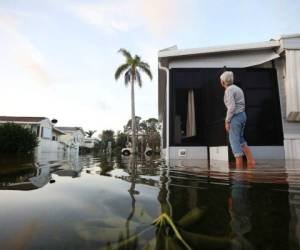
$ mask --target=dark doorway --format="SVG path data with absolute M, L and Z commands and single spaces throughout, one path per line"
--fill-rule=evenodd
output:
M 170 78 L 170 146 L 228 146 L 227 135 L 224 128 L 224 121 L 226 113 L 226 109 L 223 102 L 224 90 L 220 85 L 219 77 L 223 69 L 215 68 L 204 68 L 194 69 L 189 68 L 187 69 L 171 69 Z M 234 71 L 235 79 L 235 84 L 241 87 L 245 93 L 247 121 L 245 135 L 249 145 L 256 146 L 279 146 L 283 145 L 283 137 L 277 78 L 275 69 L 252 68 L 246 69 L 241 69 L 235 68 L 230 70 Z M 193 138 L 184 138 L 186 122 L 187 104 L 187 92 L 192 89 L 194 91 L 195 99 L 195 110 L 197 133 Z M 182 136 L 179 141 L 177 137 L 179 129 Z

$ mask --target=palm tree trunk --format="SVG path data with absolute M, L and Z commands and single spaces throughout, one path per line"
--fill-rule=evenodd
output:
M 131 108 L 132 130 L 132 153 L 135 154 L 136 152 L 136 128 L 135 111 L 135 103 L 134 86 L 134 77 L 132 77 L 131 84 Z

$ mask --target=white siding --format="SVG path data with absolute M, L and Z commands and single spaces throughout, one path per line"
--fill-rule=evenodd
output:
M 53 126 L 49 119 L 45 119 L 40 122 L 40 137 L 41 137 L 45 139 L 52 140 L 52 128 Z M 42 132 L 43 130 L 43 134 Z
M 278 84 L 280 99 L 281 110 L 282 120 L 284 139 L 284 144 L 285 158 L 288 159 L 300 159 L 300 123 L 294 122 L 288 122 L 286 119 L 286 102 L 285 79 L 285 57 L 281 57 L 280 59 L 275 60 L 275 64 L 277 72 Z
M 254 158 L 258 160 L 269 159 L 283 160 L 285 157 L 284 147 L 282 146 L 250 146 Z
M 60 142 L 56 141 L 54 141 L 46 139 L 40 139 L 39 142 L 39 144 L 37 148 L 37 152 L 40 153 L 45 153 L 60 152 L 64 152 L 65 148 L 64 144 Z
M 228 146 L 222 146 L 218 147 L 211 147 L 209 148 L 210 152 L 210 159 L 212 160 L 227 161 L 229 160 L 228 153 Z
M 300 159 L 300 138 L 299 134 L 297 135 L 285 136 L 288 137 L 284 139 L 285 154 L 285 158 L 288 159 Z
M 207 159 L 207 147 L 169 147 L 169 159 Z M 184 155 L 182 154 L 185 153 Z

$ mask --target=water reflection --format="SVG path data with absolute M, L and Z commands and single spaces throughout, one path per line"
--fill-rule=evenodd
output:
M 128 163 L 129 179 L 130 183 L 131 183 L 130 187 L 128 191 L 131 199 L 131 210 L 127 218 L 126 223 L 126 239 L 129 240 L 131 236 L 130 227 L 130 222 L 132 219 L 135 213 L 135 209 L 136 203 L 135 195 L 137 195 L 140 193 L 136 190 L 135 190 L 137 174 L 137 168 L 135 156 L 131 156 Z M 137 245 L 138 241 L 137 243 L 138 238 L 137 238 L 133 241 L 132 248 L 135 249 L 136 249 Z
M 229 213 L 231 218 L 230 223 L 231 229 L 235 235 L 235 239 L 238 244 L 238 249 L 253 249 L 253 247 L 249 240 L 246 238 L 246 234 L 250 232 L 252 228 L 251 219 L 251 208 L 250 204 L 251 204 L 249 196 L 249 192 L 250 186 L 244 181 L 240 179 L 241 172 L 235 173 L 235 178 L 233 178 L 231 185 L 231 193 L 229 194 L 228 205 Z
M 300 195 L 300 171 L 295 162 L 263 162 L 253 169 L 233 169 L 213 163 L 201 162 L 172 162 L 170 168 L 158 159 L 99 155 L 72 156 L 65 158 L 60 156 L 56 158 L 52 155 L 51 157 L 43 156 L 37 159 L 0 159 L 0 193 L 1 197 L 0 216 L 0 225 L 3 229 L 0 236 L 1 249 L 15 249 L 16 245 L 28 249 L 72 249 L 185 249 L 189 248 L 194 249 L 300 249 Z M 152 222 L 163 214 L 168 215 L 172 223 L 162 220 L 165 224 L 155 226 Z
M 0 169 L 0 189 L 5 190 L 32 190 L 36 189 L 41 188 L 47 184 L 52 184 L 56 182 L 53 174 L 66 177 L 68 176 L 73 178 L 80 177 L 80 175 L 82 168 L 77 161 L 51 162 L 50 160 L 47 164 L 45 163 L 42 164 L 38 162 L 27 164 L 21 165 L 17 165 L 12 167 L 6 165 Z

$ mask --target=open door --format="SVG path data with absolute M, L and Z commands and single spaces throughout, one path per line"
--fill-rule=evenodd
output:
M 231 69 L 234 73 L 235 79 L 234 83 L 245 91 L 244 92 L 246 105 L 247 123 L 245 131 L 245 137 L 249 145 L 251 145 L 254 156 L 258 153 L 263 154 L 267 157 L 272 158 L 272 154 L 277 154 L 276 150 L 272 153 L 272 148 L 283 145 L 283 137 L 280 106 L 277 79 L 275 69 L 254 68 L 238 69 Z M 234 158 L 230 146 L 227 133 L 224 127 L 224 122 L 226 114 L 226 108 L 223 101 L 224 91 L 219 82 L 220 71 L 216 69 L 208 69 L 206 74 L 207 78 L 207 103 L 209 108 L 208 119 L 208 140 L 210 159 L 215 160 L 223 160 L 232 161 Z M 261 153 L 262 147 L 270 148 Z
M 223 99 L 224 95 L 224 90 L 220 84 L 219 76 L 221 72 L 220 69 L 206 69 L 206 101 L 208 110 L 207 117 L 207 122 L 206 126 L 208 131 L 207 137 L 208 136 L 207 140 L 209 151 L 209 156 L 211 160 L 220 160 L 229 161 L 227 134 L 224 127 L 224 119 L 226 111 Z
M 189 151 L 190 155 L 186 155 L 187 158 L 200 157 L 206 160 L 208 151 L 208 157 L 212 160 L 220 160 L 229 161 L 234 160 L 230 147 L 228 139 L 228 135 L 224 127 L 224 122 L 226 114 L 226 108 L 224 104 L 224 89 L 220 84 L 219 77 L 223 70 L 219 68 L 172 68 L 170 76 L 170 130 L 169 134 L 170 142 L 170 147 L 177 151 L 183 149 Z M 265 157 L 269 151 L 271 156 L 278 152 L 277 148 L 283 148 L 283 138 L 280 106 L 276 73 L 276 69 L 266 68 L 247 68 L 245 69 L 235 68 L 230 70 L 234 71 L 235 80 L 235 84 L 242 88 L 245 94 L 247 121 L 245 136 L 248 144 L 252 146 L 254 157 L 256 152 Z M 189 103 L 193 103 L 194 113 L 193 123 L 196 128 L 191 128 L 192 133 L 188 133 L 188 128 L 191 124 L 187 122 L 189 111 Z M 189 100 L 189 93 L 193 92 L 193 102 Z

